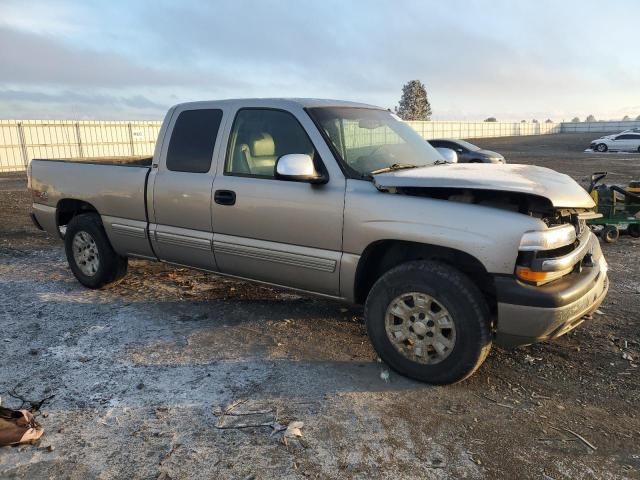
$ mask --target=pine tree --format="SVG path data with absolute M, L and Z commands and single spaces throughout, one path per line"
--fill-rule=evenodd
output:
M 402 94 L 396 113 L 404 120 L 430 120 L 432 113 L 427 94 L 424 84 L 418 80 L 412 80 L 403 85 Z

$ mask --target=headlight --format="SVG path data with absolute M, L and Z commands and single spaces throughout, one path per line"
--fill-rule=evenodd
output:
M 550 228 L 546 230 L 525 232 L 521 239 L 519 251 L 529 251 L 550 250 L 562 247 L 573 243 L 576 239 L 576 232 L 574 227 L 570 224 Z

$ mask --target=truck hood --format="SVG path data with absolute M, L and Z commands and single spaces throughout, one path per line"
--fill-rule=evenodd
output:
M 525 165 L 514 165 L 499 164 L 495 165 L 473 164 L 447 164 L 395 171 L 375 175 L 373 181 L 377 188 L 383 190 L 391 188 L 452 188 L 516 192 L 534 195 L 546 198 L 557 208 L 593 208 L 595 205 L 590 195 L 570 177 L 547 168 Z

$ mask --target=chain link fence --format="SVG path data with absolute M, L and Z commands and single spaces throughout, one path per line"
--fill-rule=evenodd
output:
M 46 121 L 36 120 L 22 121 L 0 120 L 0 172 L 25 170 L 29 162 L 35 158 L 68 158 L 79 159 L 93 157 L 144 156 L 152 155 L 161 125 L 161 121 Z
M 30 161 L 35 158 L 68 158 L 79 159 L 92 157 L 145 156 L 152 155 L 161 125 L 161 121 L 54 121 L 32 120 L 24 121 L 0 120 L 0 172 L 24 171 Z M 525 122 L 486 122 L 410 121 L 406 122 L 425 139 L 440 138 L 473 138 L 591 132 L 616 132 L 631 128 L 640 128 L 640 121 L 622 122 L 539 123 Z

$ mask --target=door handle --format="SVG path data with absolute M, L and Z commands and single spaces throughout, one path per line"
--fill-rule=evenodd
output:
M 214 194 L 214 199 L 215 203 L 222 205 L 234 205 L 236 201 L 236 194 L 234 191 L 226 190 L 216 190 Z

